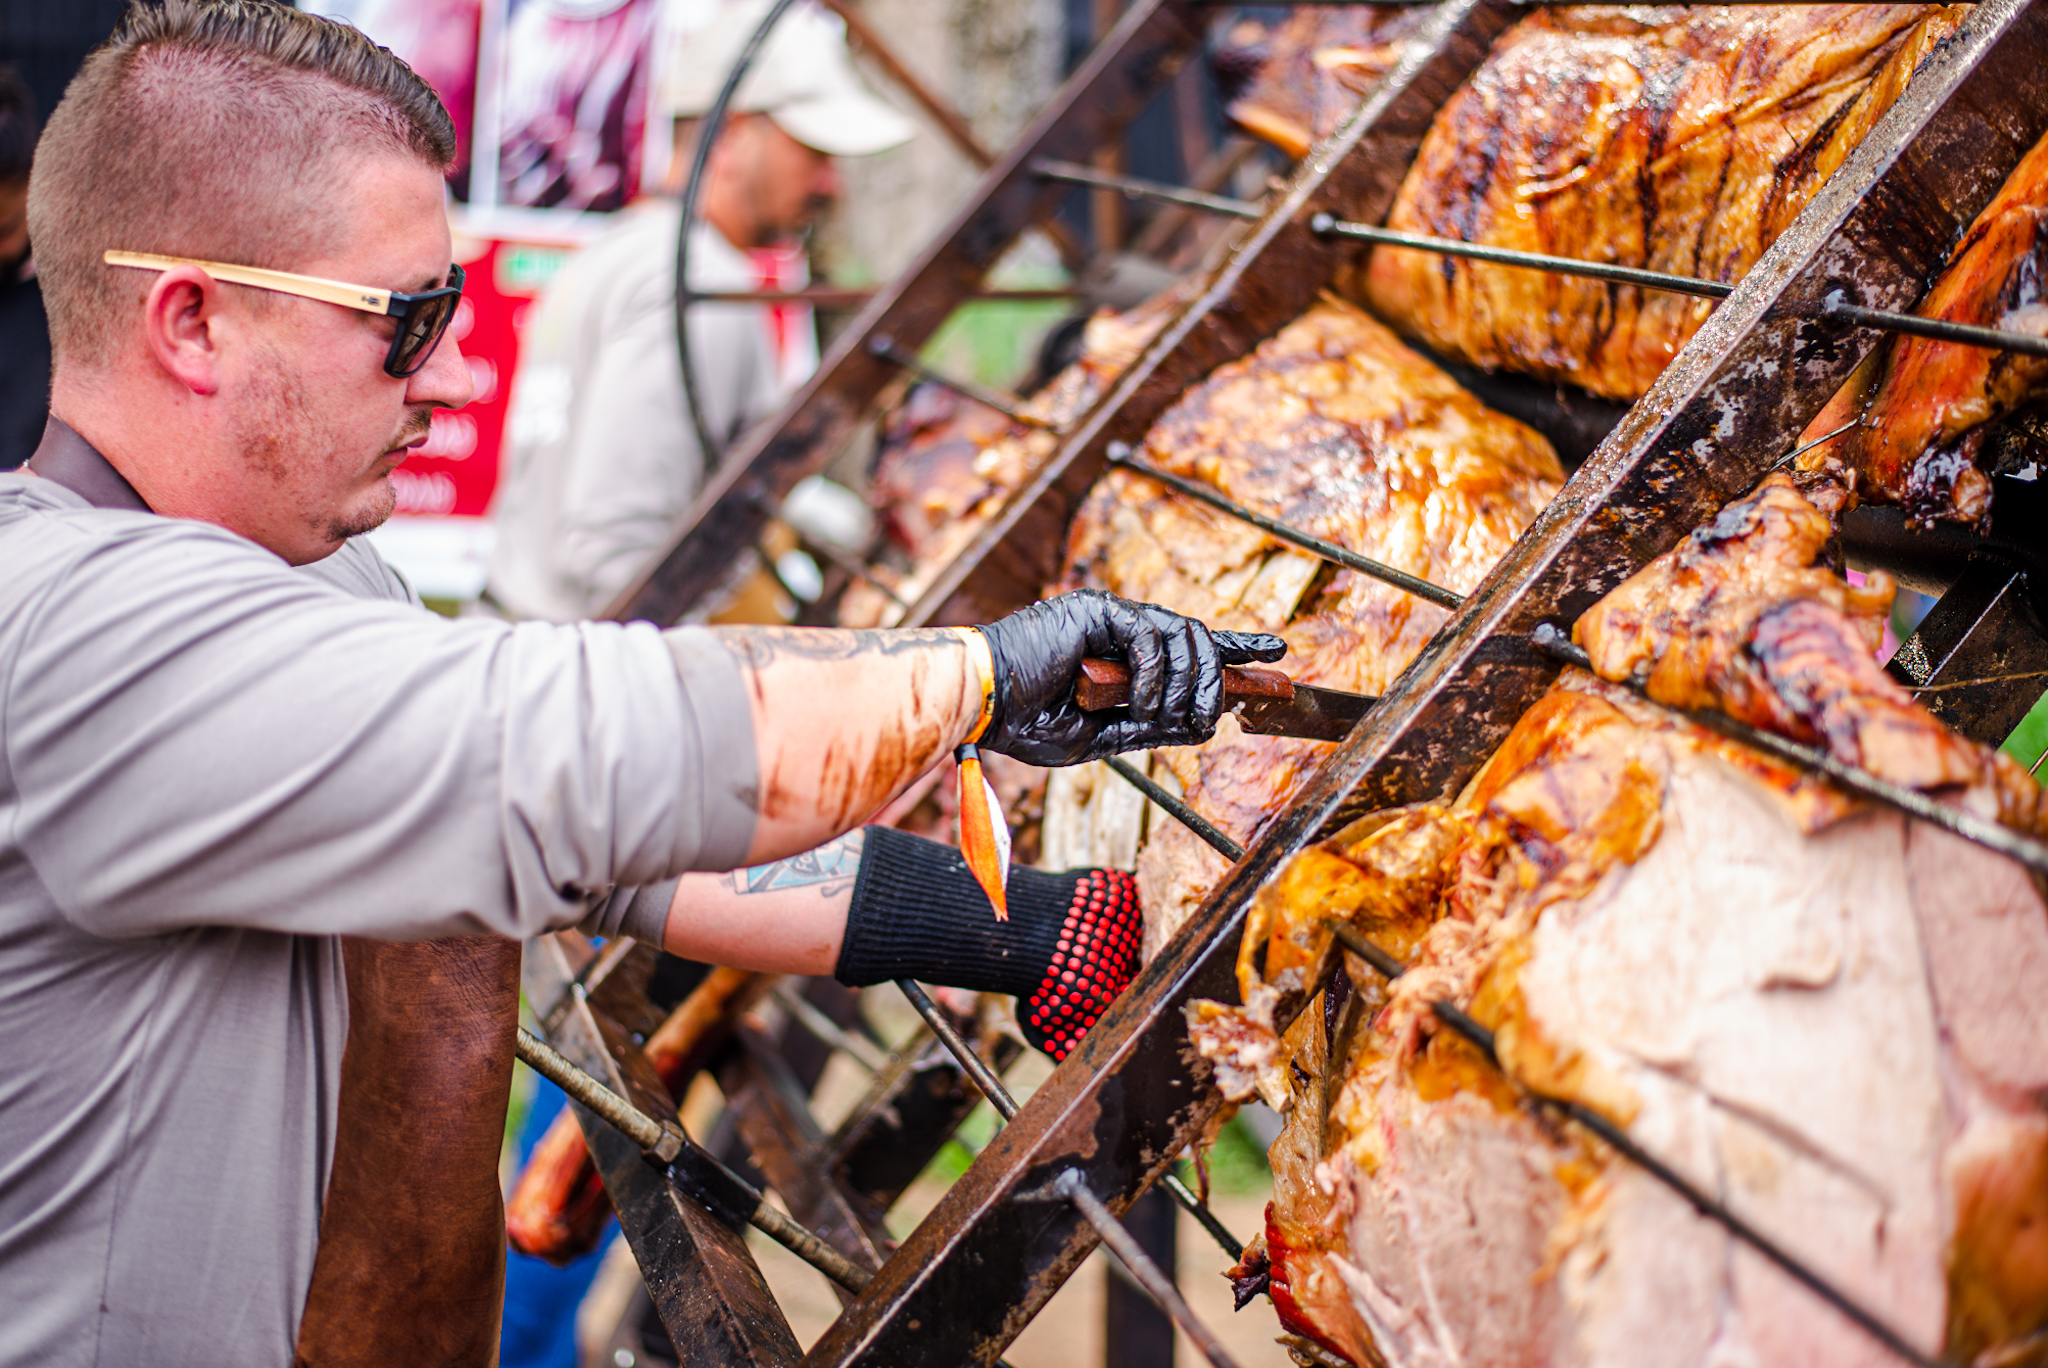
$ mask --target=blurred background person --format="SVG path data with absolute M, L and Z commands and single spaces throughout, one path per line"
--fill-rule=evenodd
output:
M 485 594 L 491 606 L 511 617 L 566 621 L 598 615 L 665 544 L 718 458 L 701 450 L 683 396 L 674 320 L 679 196 L 693 158 L 698 126 L 765 7 L 733 5 L 710 27 L 683 43 L 662 83 L 660 99 L 675 122 L 675 155 L 664 195 L 631 207 L 619 225 L 578 254 L 550 284 L 528 329 L 513 393 L 505 471 L 494 509 L 498 535 Z M 748 250 L 788 245 L 802 236 L 841 191 L 833 158 L 877 154 L 909 140 L 914 125 L 864 87 L 853 68 L 841 21 L 814 8 L 798 7 L 781 18 L 738 91 L 709 160 L 690 242 L 690 285 L 701 292 L 752 291 L 759 280 Z M 710 431 L 724 444 L 773 410 L 785 393 L 768 309 L 758 304 L 693 305 L 689 325 L 699 395 Z
M 13 469 L 25 463 L 41 439 L 48 408 L 51 357 L 47 325 L 28 232 L 27 197 L 30 171 L 39 130 L 34 97 L 12 67 L 0 67 L 0 469 Z

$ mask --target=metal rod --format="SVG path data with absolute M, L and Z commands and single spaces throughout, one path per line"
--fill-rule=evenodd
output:
M 1869 309 L 1841 300 L 1839 291 L 1826 296 L 1820 308 L 1823 316 L 1884 330 L 1907 333 L 1965 345 L 2018 352 L 2048 358 L 2048 337 L 2013 333 L 1981 326 L 1888 311 Z
M 1856 418 L 1817 438 L 1798 446 L 1774 463 L 1772 470 L 1780 469 L 1805 453 L 1828 442 L 1860 425 L 1862 419 Z
M 1402 232 L 1339 220 L 1334 215 L 1319 212 L 1310 219 L 1310 230 L 1320 236 L 1334 236 L 1488 262 L 1511 267 L 1537 270 L 1722 300 L 1734 292 L 1734 285 L 1639 268 L 1606 264 Z M 2014 332 L 1850 304 L 1836 290 L 1821 303 L 1820 316 L 1891 332 L 1907 333 L 1970 346 L 2048 357 L 2048 337 Z
M 1257 218 L 1261 212 L 1258 206 L 1246 201 L 1173 186 L 1160 182 L 1127 176 L 1076 163 L 1043 157 L 1031 163 L 1031 170 L 1039 178 L 1118 191 L 1130 197 L 1181 205 L 1217 214 L 1246 219 Z
M 675 1122 L 663 1124 L 636 1107 L 521 1025 L 517 1030 L 515 1050 L 520 1059 L 562 1089 L 566 1094 L 633 1141 L 644 1153 L 664 1163 L 672 1183 L 717 1213 L 719 1206 L 703 1199 L 676 1160 L 694 1147 Z M 874 1276 L 791 1218 L 767 1204 L 760 1192 L 700 1149 L 696 1151 L 696 1164 L 711 1167 L 752 1205 L 745 1220 L 843 1288 L 859 1293 Z
M 954 1055 L 985 1097 L 1006 1122 L 1016 1115 L 1019 1106 L 1000 1078 L 963 1037 L 920 985 L 912 979 L 896 979 L 896 984 L 931 1029 Z
M 1238 1368 L 1234 1359 L 1181 1297 L 1173 1283 L 1075 1170 L 1069 1168 L 1052 1181 L 1052 1190 L 1075 1207 L 1128 1270 L 1143 1290 L 1178 1324 L 1215 1368 Z
M 1716 299 L 1725 298 L 1735 290 L 1732 285 L 1639 268 L 1598 263 L 1403 232 L 1340 220 L 1330 213 L 1317 213 L 1310 219 L 1310 231 L 1320 236 L 1340 237 L 1478 260 L 1500 265 L 1540 270 Z
M 824 4 L 842 19 L 850 36 L 884 69 L 898 87 L 911 97 L 970 160 L 984 170 L 995 162 L 995 155 L 982 144 L 962 117 L 937 97 L 887 46 L 874 26 L 845 0 L 823 0 Z
M 867 349 L 875 357 L 889 361 L 953 392 L 1004 414 L 1016 422 L 1053 430 L 1056 425 L 1022 411 L 1020 399 L 974 382 L 949 376 L 927 366 L 916 356 L 900 347 L 888 335 L 876 335 L 868 340 Z
M 1147 798 L 1183 824 L 1220 854 L 1234 863 L 1243 858 L 1244 848 L 1204 818 L 1183 800 L 1175 796 L 1119 756 L 1110 756 L 1103 761 L 1109 768 L 1136 788 Z
M 1431 1003 L 1431 1011 L 1445 1027 L 1474 1045 L 1497 1070 L 1534 1099 L 1557 1108 L 1677 1194 L 1703 1216 L 1718 1223 L 1822 1299 L 1894 1353 L 1921 1368 L 1945 1368 L 1940 1361 L 1915 1348 L 1897 1332 L 1730 1209 L 1632 1140 L 1625 1131 L 1601 1114 L 1574 1101 L 1528 1087 L 1501 1066 L 1493 1033 L 1446 999 Z M 1400 977 L 1406 966 L 1351 925 L 1331 918 L 1325 924 L 1344 948 L 1361 957 L 1389 979 Z
M 700 459 L 705 470 L 716 469 L 722 454 L 716 435 L 711 431 L 701 397 L 688 328 L 690 240 L 711 152 L 722 131 L 727 112 L 739 86 L 775 26 L 795 0 L 774 0 L 743 46 L 700 125 L 681 204 L 675 266 L 674 324 L 685 405 L 700 447 Z
M 907 978 L 895 981 L 916 1010 L 971 1077 L 980 1091 L 1006 1123 L 1015 1117 L 1019 1105 L 1000 1078 L 961 1035 L 919 984 Z M 1169 1171 L 1160 1180 L 1177 1201 L 1192 1214 L 1233 1259 L 1241 1256 L 1244 1246 L 1178 1177 Z
M 792 983 L 785 979 L 773 991 L 774 995 L 791 1014 L 794 1020 L 820 1041 L 848 1055 L 871 1073 L 878 1073 L 889 1065 L 890 1057 L 871 1041 L 842 1027 L 802 995 Z
M 555 1050 L 523 1025 L 517 1028 L 516 1051 L 518 1058 L 632 1141 L 645 1152 L 658 1153 L 667 1137 L 662 1125 Z
M 1824 775 L 1843 789 L 1888 805 L 1916 819 L 1934 825 L 2044 873 L 2048 873 L 2048 845 L 1995 822 L 1948 806 L 1919 791 L 1889 782 L 1860 767 L 1843 762 L 1829 752 L 1794 742 L 1714 710 L 1672 709 L 1696 723 L 1776 757 Z M 1542 623 L 1531 634 L 1532 645 L 1553 659 L 1591 670 L 1588 654 L 1554 624 Z M 1641 687 L 1630 684 L 1631 690 L 1648 699 Z
M 692 303 L 796 304 L 828 309 L 856 309 L 864 306 L 880 292 L 869 288 L 847 288 L 816 285 L 789 289 L 689 291 Z M 968 297 L 964 304 L 991 302 L 1043 302 L 1068 300 L 1085 296 L 1085 291 L 1070 286 L 1038 289 L 1001 289 L 981 291 Z
M 1305 533 L 1226 498 L 1211 488 L 1138 460 L 1127 444 L 1112 442 L 1107 449 L 1106 463 L 1139 473 L 1325 559 L 1391 585 L 1453 611 L 1464 604 L 1464 596 L 1310 534 Z

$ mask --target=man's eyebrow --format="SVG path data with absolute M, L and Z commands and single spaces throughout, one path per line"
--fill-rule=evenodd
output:
M 418 293 L 443 287 L 450 282 L 453 273 L 451 267 L 435 275 L 416 278 L 416 283 L 408 284 L 398 292 L 402 293 Z

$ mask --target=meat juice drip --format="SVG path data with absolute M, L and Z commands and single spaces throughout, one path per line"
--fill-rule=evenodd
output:
M 1361 1363 L 1854 1364 L 1885 1362 L 1885 1352 L 1637 1170 L 1503 1093 L 1507 1080 L 1597 1109 L 1926 1349 L 1964 1363 L 2048 1327 L 2048 1258 L 2027 1215 L 2048 1203 L 2048 1077 L 2048 910 L 2024 870 L 1980 848 L 1858 804 L 1602 679 L 1568 669 L 1448 808 L 1376 813 L 1359 828 L 1433 853 L 1392 887 L 1342 872 L 1342 835 L 1282 868 L 1247 924 L 1284 957 L 1240 955 L 1241 1010 L 1202 1004 L 1190 1012 L 1191 1036 L 1224 1085 L 1282 1091 L 1291 1108 L 1328 1095 L 1298 1080 L 1298 1032 L 1263 1042 L 1286 971 L 1314 964 L 1331 915 L 1365 926 L 1390 904 L 1423 930 L 1369 1035 L 1352 1048 L 1309 1195 L 1279 1160 L 1266 1244 L 1276 1282 L 1344 1294 L 1293 1298 L 1284 1323 Z M 1945 732 L 1872 668 L 1865 636 L 1884 594 L 1853 594 L 1822 565 L 1844 483 L 1838 469 L 1776 476 L 1586 613 L 1576 630 L 1601 672 L 1698 705 L 1775 695 L 1760 724 L 1800 722 L 1872 763 L 1964 803 L 2039 824 L 2040 790 L 1990 754 Z M 1500 1073 L 1439 1027 L 1429 1005 L 1448 998 L 1496 1033 Z
M 1385 222 L 1388 228 L 1723 282 L 1738 280 L 1794 219 L 1901 91 L 1916 66 L 1961 19 L 1963 7 L 1814 5 L 1671 9 L 1558 8 L 1531 15 L 1501 37 L 1478 70 L 1439 112 Z M 1447 359 L 1574 384 L 1612 400 L 1638 399 L 1712 311 L 1709 300 L 1382 246 L 1339 287 Z

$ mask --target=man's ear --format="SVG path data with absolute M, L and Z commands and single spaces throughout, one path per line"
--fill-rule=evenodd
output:
M 223 335 L 221 312 L 226 299 L 222 285 L 196 266 L 179 265 L 159 274 L 145 301 L 143 320 L 146 347 L 159 366 L 196 395 L 209 396 L 219 391 Z

